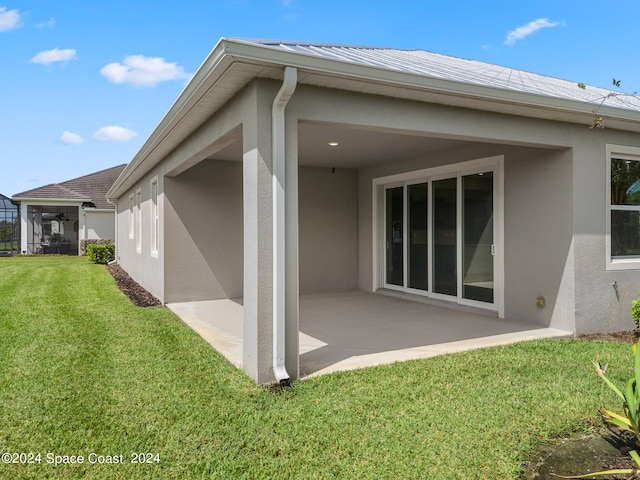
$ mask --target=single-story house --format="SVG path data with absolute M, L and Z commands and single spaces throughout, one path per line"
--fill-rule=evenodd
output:
M 12 201 L 20 206 L 21 244 L 20 249 L 23 254 L 63 254 L 74 255 L 83 254 L 84 240 L 115 240 L 115 206 L 107 201 L 106 193 L 127 165 L 123 164 L 59 183 L 50 184 L 13 195 Z
M 243 313 L 243 369 L 259 383 L 298 376 L 299 295 L 312 292 L 357 291 L 400 295 L 404 298 L 445 303 L 456 309 L 474 308 L 508 321 L 524 321 L 577 334 L 632 329 L 629 310 L 640 288 L 640 201 L 633 199 L 640 182 L 640 100 L 598 88 L 500 66 L 421 51 L 295 42 L 221 39 L 106 196 L 117 205 L 117 261 L 131 276 L 164 303 L 241 298 Z M 603 128 L 592 128 L 600 116 Z

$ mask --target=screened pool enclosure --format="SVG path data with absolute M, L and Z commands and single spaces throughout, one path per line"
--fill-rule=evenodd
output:
M 20 233 L 19 216 L 19 210 L 17 206 L 12 203 L 10 199 L 0 194 L 0 256 L 13 256 L 19 253 L 20 244 L 19 231 Z
M 27 254 L 51 254 L 78 255 L 79 206 L 43 205 L 27 205 L 28 234 L 27 247 Z

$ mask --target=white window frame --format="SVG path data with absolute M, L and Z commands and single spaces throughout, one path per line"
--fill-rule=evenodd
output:
M 159 233 L 159 213 L 158 200 L 159 196 L 158 185 L 158 176 L 156 176 L 151 179 L 150 185 L 151 225 L 150 246 L 151 256 L 158 257 Z
M 134 211 L 135 205 L 134 194 L 129 195 L 129 226 L 128 233 L 129 239 L 135 239 L 135 209 Z
M 142 244 L 141 239 L 142 229 L 141 206 L 142 197 L 142 193 L 141 188 L 138 188 L 135 193 L 135 208 L 136 212 L 135 219 L 135 233 L 136 251 L 141 254 Z
M 504 156 L 498 156 L 485 158 L 382 177 L 373 179 L 372 191 L 373 263 L 373 290 L 388 288 L 425 297 L 496 311 L 499 318 L 504 318 L 505 305 L 504 300 L 504 187 Z M 495 299 L 493 305 L 462 298 L 462 287 L 458 284 L 458 293 L 456 297 L 402 287 L 390 286 L 384 282 L 385 263 L 384 246 L 385 210 L 384 201 L 386 187 L 408 185 L 429 180 L 429 199 L 432 193 L 431 186 L 432 180 L 457 177 L 458 189 L 457 209 L 461 209 L 461 190 L 460 185 L 462 176 L 483 171 L 488 168 L 494 171 L 494 212 L 495 216 L 494 235 L 496 258 L 494 283 Z M 429 268 L 429 286 L 433 285 L 432 272 Z M 462 236 L 462 228 L 457 228 L 458 237 Z M 430 200 L 429 209 L 431 218 L 433 205 Z M 430 245 L 428 255 L 432 259 L 432 251 Z M 406 277 L 407 267 L 405 258 L 404 272 Z M 461 238 L 457 238 L 457 245 L 461 245 Z M 429 236 L 431 236 L 431 226 L 429 226 Z M 457 218 L 461 218 L 460 211 Z
M 640 162 L 640 147 L 636 147 L 608 144 L 606 147 L 606 231 L 605 239 L 606 251 L 606 270 L 627 270 L 640 269 L 640 256 L 636 257 L 612 257 L 611 248 L 612 248 L 611 233 L 611 214 L 612 210 L 640 211 L 640 206 L 628 206 L 624 205 L 616 206 L 611 206 L 611 162 L 612 158 L 621 159 L 626 159 Z

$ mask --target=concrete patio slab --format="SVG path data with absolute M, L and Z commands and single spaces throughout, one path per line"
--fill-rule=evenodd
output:
M 534 339 L 572 336 L 571 332 L 550 328 L 545 328 L 535 324 L 509 321 L 487 314 L 437 306 L 396 297 L 357 291 L 300 295 L 300 376 L 306 377 L 376 365 L 391 363 Z M 243 314 L 241 299 L 175 303 L 166 306 L 238 368 L 242 367 L 242 336 Z

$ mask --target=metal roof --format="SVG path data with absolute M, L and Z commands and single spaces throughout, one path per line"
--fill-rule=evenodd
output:
M 589 125 L 594 121 L 594 109 L 605 119 L 606 128 L 640 132 L 640 99 L 597 87 L 579 88 L 578 83 L 477 61 L 450 57 L 425 51 L 274 40 L 222 38 L 214 48 L 147 140 L 108 192 L 108 198 L 116 199 L 166 156 L 251 81 L 257 77 L 282 81 L 285 66 L 297 68 L 299 84 L 399 98 L 409 100 L 561 122 Z
M 263 40 L 241 39 L 244 41 L 292 52 L 367 66 L 447 80 L 520 92 L 592 103 L 604 102 L 607 106 L 640 111 L 640 100 L 635 96 L 598 87 L 588 86 L 583 89 L 578 86 L 578 82 L 565 80 L 479 61 L 447 56 L 422 50 L 409 50 L 347 45 L 297 42 L 274 40 Z

